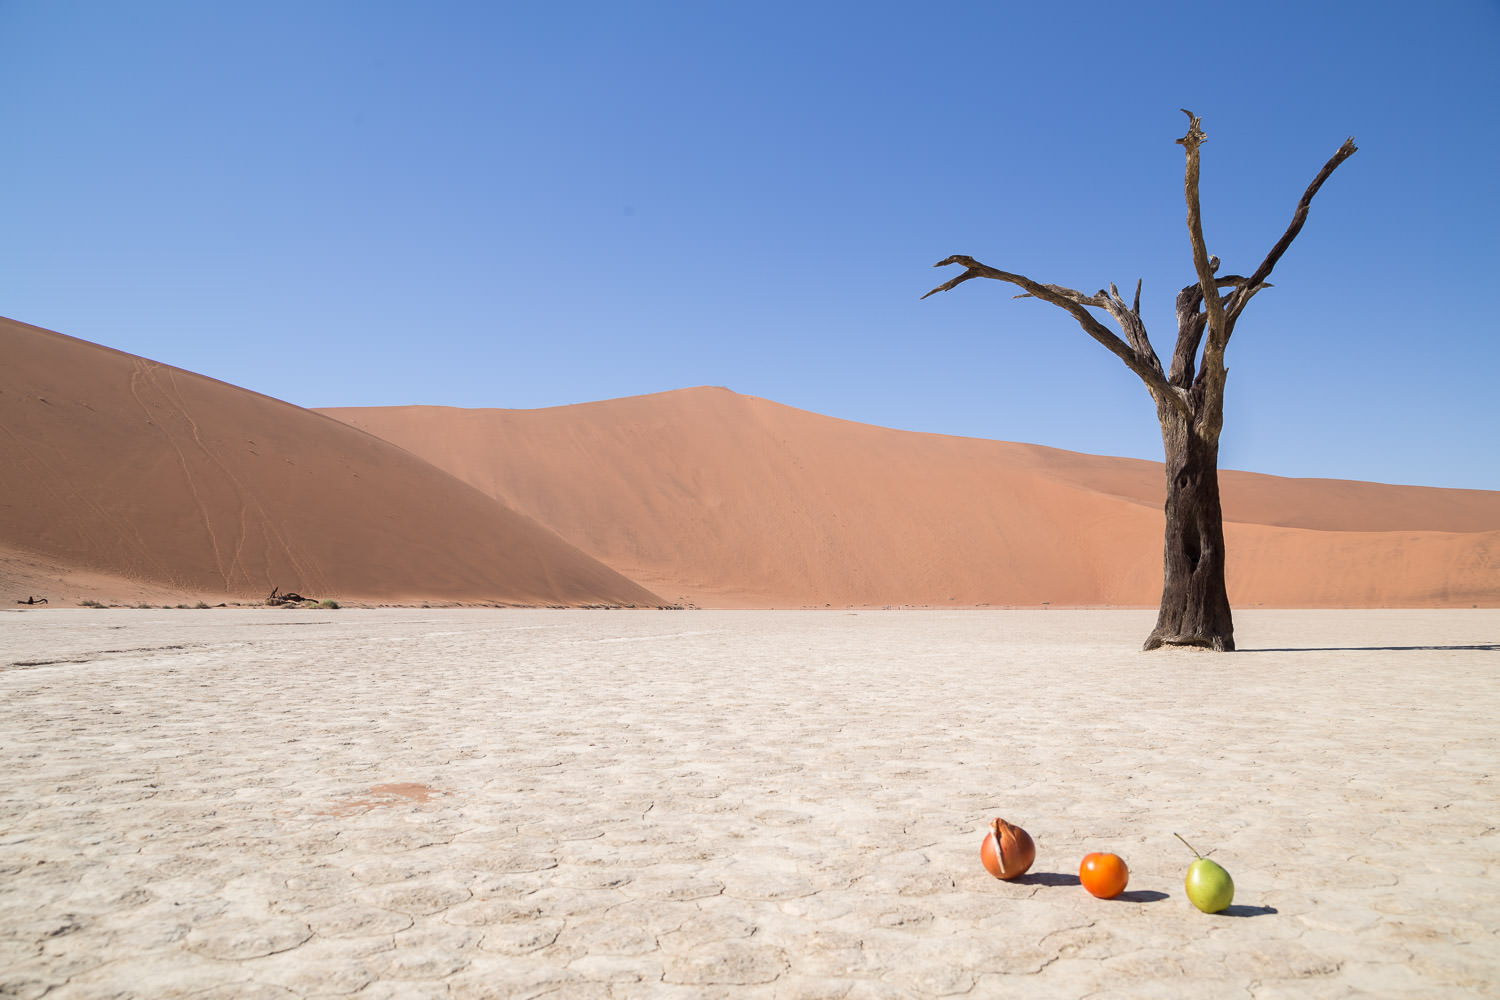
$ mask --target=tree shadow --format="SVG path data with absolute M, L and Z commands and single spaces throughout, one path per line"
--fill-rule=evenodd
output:
M 1016 884 L 1046 886 L 1081 886 L 1081 881 L 1077 875 L 1047 872 L 1030 872 L 1012 881 Z
M 1447 645 L 1379 646 L 1349 647 L 1297 647 L 1249 649 L 1241 648 L 1237 652 L 1253 653 L 1260 652 L 1310 652 L 1343 651 L 1365 652 L 1370 651 L 1438 651 L 1457 650 L 1480 651 L 1500 651 L 1500 642 L 1491 644 Z
M 1216 914 L 1230 917 L 1245 918 L 1278 914 L 1276 908 L 1269 906 L 1256 906 L 1232 905 Z

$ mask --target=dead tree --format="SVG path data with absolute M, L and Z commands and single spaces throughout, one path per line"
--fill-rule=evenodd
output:
M 1023 288 L 1022 297 L 1035 297 L 1069 312 L 1091 337 L 1113 353 L 1144 382 L 1155 403 L 1164 443 L 1167 486 L 1163 592 L 1158 620 L 1143 647 L 1148 650 L 1167 645 L 1203 646 L 1226 652 L 1234 648 L 1232 616 L 1225 583 L 1225 549 L 1218 478 L 1218 452 L 1226 375 L 1224 353 L 1241 313 L 1254 295 L 1269 285 L 1267 279 L 1306 221 L 1312 199 L 1334 170 L 1358 149 L 1352 137 L 1329 159 L 1302 195 L 1286 231 L 1251 276 L 1219 275 L 1219 259 L 1206 251 L 1199 206 L 1199 148 L 1206 138 L 1199 117 L 1184 109 L 1190 120 L 1189 133 L 1177 141 L 1186 151 L 1185 190 L 1188 226 L 1196 279 L 1176 296 L 1178 336 L 1169 367 L 1165 369 L 1151 344 L 1140 315 L 1140 281 L 1128 306 L 1114 284 L 1092 295 L 993 268 L 966 255 L 950 256 L 933 266 L 962 265 L 965 272 L 923 295 L 946 291 L 971 278 L 992 278 Z M 1103 310 L 1120 326 L 1117 334 L 1089 310 Z

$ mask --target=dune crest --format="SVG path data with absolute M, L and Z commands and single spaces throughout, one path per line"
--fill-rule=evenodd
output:
M 1058 605 L 1154 606 L 1160 598 L 1164 487 L 1159 463 L 1076 454 L 1035 445 L 899 431 L 826 417 L 719 388 L 701 388 L 539 410 L 467 409 L 424 406 L 327 409 L 320 411 L 392 441 L 553 529 L 590 554 L 671 600 L 716 607 Z M 1500 604 L 1500 493 L 1273 477 L 1226 470 L 1224 478 L 1231 597 L 1237 604 L 1310 607 L 1459 606 Z
M 0 582 L 7 602 L 52 588 L 56 597 L 156 601 L 187 594 L 208 601 L 265 597 L 275 587 L 319 598 L 373 601 L 486 601 L 505 604 L 660 604 L 655 595 L 579 551 L 553 532 L 395 445 L 310 411 L 211 379 L 11 320 L 0 319 L 0 513 Z

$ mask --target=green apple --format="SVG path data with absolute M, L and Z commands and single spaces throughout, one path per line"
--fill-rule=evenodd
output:
M 1179 835 L 1174 833 L 1198 858 L 1189 867 L 1185 881 L 1186 896 L 1201 912 L 1216 913 L 1225 909 L 1231 904 L 1234 893 L 1234 884 L 1231 876 L 1221 865 L 1203 856 Z
M 1189 866 L 1185 882 L 1186 893 L 1190 901 L 1200 910 L 1206 913 L 1216 913 L 1228 907 L 1232 901 L 1234 893 L 1233 879 L 1222 866 L 1207 858 L 1200 857 Z

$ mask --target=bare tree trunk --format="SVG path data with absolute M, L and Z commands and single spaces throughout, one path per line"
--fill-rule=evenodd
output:
M 1169 645 L 1199 646 L 1221 651 L 1234 650 L 1232 614 L 1226 588 L 1226 556 L 1218 478 L 1218 434 L 1205 433 L 1174 410 L 1162 409 L 1161 416 L 1166 465 L 1167 487 L 1163 591 L 1157 624 L 1143 646 L 1146 651 Z

